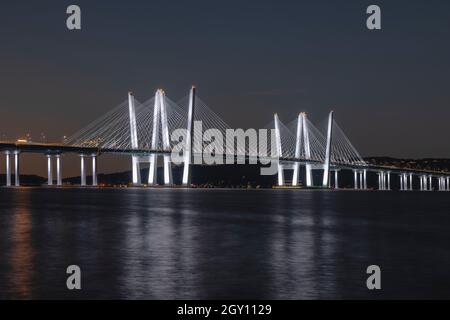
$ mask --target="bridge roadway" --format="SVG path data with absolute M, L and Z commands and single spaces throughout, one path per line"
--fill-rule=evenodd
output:
M 0 152 L 10 151 L 12 153 L 16 151 L 20 153 L 38 153 L 48 155 L 53 155 L 67 153 L 71 153 L 88 155 L 117 154 L 133 156 L 149 156 L 153 154 L 170 154 L 170 152 L 158 150 L 120 149 L 105 148 L 72 146 L 56 143 L 40 143 L 32 142 L 28 143 L 10 142 L 4 142 L 0 141 Z M 369 164 L 365 165 L 332 164 L 333 170 L 364 170 L 376 172 L 383 171 L 394 173 L 403 174 L 426 175 L 450 177 L 450 172 L 445 172 L 408 168 L 403 168 L 391 166 L 382 166 Z M 317 168 L 323 165 L 320 161 L 292 158 L 280 158 L 280 162 L 288 164 L 298 162 L 302 164 L 309 164 Z M 251 157 L 245 156 L 245 161 Z

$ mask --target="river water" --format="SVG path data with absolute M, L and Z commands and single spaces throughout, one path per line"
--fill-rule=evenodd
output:
M 0 299 L 299 299 L 363 299 L 450 298 L 450 193 L 426 192 L 385 192 L 269 190 L 99 189 L 1 188 L 0 193 Z M 77 264 L 81 269 L 82 291 L 69 291 L 66 287 L 66 267 Z M 368 265 L 378 265 L 381 269 L 381 290 L 369 291 L 366 286 Z

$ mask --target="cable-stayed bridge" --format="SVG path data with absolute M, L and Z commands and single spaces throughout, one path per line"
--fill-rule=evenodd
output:
M 25 152 L 46 154 L 48 161 L 48 185 L 54 185 L 53 172 L 53 161 L 56 160 L 56 186 L 62 185 L 61 153 L 76 153 L 80 155 L 80 186 L 86 186 L 86 162 L 89 158 L 92 162 L 92 185 L 97 186 L 97 158 L 103 154 L 114 154 L 131 157 L 132 183 L 136 185 L 157 185 L 158 157 L 163 159 L 164 180 L 163 185 L 173 186 L 172 167 L 177 164 L 183 166 L 183 176 L 180 185 L 190 186 L 192 166 L 196 165 L 224 163 L 259 163 L 274 165 L 278 187 L 292 186 L 296 187 L 300 185 L 300 167 L 305 166 L 304 185 L 308 187 L 339 188 L 339 172 L 344 169 L 353 171 L 355 189 L 368 190 L 367 177 L 368 172 L 376 172 L 378 176 L 378 190 L 391 190 L 391 175 L 395 174 L 399 178 L 400 190 L 413 190 L 413 179 L 418 179 L 421 191 L 429 191 L 435 189 L 442 191 L 450 191 L 450 173 L 378 166 L 367 164 L 334 119 L 334 113 L 330 112 L 325 130 L 321 131 L 310 121 L 305 113 L 300 113 L 296 119 L 285 125 L 276 113 L 271 122 L 259 130 L 234 129 L 225 122 L 196 95 L 196 89 L 192 88 L 188 96 L 177 102 L 170 100 L 163 90 L 158 90 L 153 98 L 141 103 L 129 92 L 128 99 L 68 138 L 61 143 L 31 143 L 27 141 L 0 142 L 0 150 L 6 154 L 6 186 L 20 186 L 20 154 Z M 141 177 L 141 164 L 149 165 L 149 177 Z M 313 171 L 321 171 L 322 180 L 314 182 Z M 14 165 L 14 184 L 11 178 L 12 160 Z M 178 155 L 176 162 L 173 155 Z M 287 177 L 293 178 L 288 182 Z

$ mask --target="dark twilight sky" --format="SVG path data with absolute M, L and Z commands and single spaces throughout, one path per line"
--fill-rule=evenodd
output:
M 52 140 L 61 140 L 62 135 L 69 135 L 126 99 L 127 91 L 133 90 L 139 100 L 148 99 L 159 86 L 175 101 L 186 95 L 192 83 L 197 85 L 201 98 L 232 127 L 262 127 L 270 121 L 274 112 L 278 112 L 285 123 L 292 121 L 300 111 L 306 111 L 313 122 L 321 122 L 331 108 L 335 110 L 337 121 L 363 156 L 382 155 L 401 157 L 450 157 L 449 127 L 450 113 L 450 2 L 446 0 L 396 1 L 335 0 L 287 1 L 246 0 L 172 1 L 102 1 L 47 1 L 3 1 L 0 5 L 0 133 L 14 139 L 29 132 L 35 139 L 43 132 Z M 82 8 L 82 30 L 75 32 L 66 29 L 66 7 L 76 3 Z M 382 8 L 382 31 L 369 31 L 366 27 L 366 7 L 375 3 Z

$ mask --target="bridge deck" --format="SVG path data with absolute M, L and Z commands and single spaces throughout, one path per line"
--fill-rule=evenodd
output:
M 62 144 L 52 143 L 29 143 L 7 142 L 0 142 L 0 151 L 4 152 L 8 151 L 12 152 L 17 151 L 23 153 L 59 154 L 65 153 L 88 154 L 109 154 L 132 155 L 145 157 L 154 154 L 167 154 L 171 151 L 153 150 L 112 149 L 91 147 L 70 146 Z M 353 170 L 384 171 L 389 171 L 395 173 L 409 173 L 417 175 L 450 176 L 450 172 L 445 172 L 408 168 L 404 168 L 389 166 L 378 166 L 369 164 L 365 165 L 359 165 L 331 163 L 331 169 Z M 293 163 L 298 162 L 304 164 L 310 164 L 317 167 L 323 165 L 319 161 L 303 159 L 287 158 L 280 158 L 279 161 L 286 163 Z M 256 157 L 242 156 L 233 156 L 236 158 L 245 158 L 245 160 L 253 159 Z M 266 157 L 266 161 L 272 158 Z

